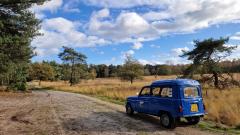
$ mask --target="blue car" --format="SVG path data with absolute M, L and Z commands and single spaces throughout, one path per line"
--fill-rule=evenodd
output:
M 205 115 L 205 107 L 203 103 L 203 100 L 201 91 L 201 87 L 198 81 L 194 80 L 186 79 L 176 79 L 172 80 L 161 80 L 153 82 L 151 85 L 143 87 L 140 92 L 137 96 L 128 97 L 126 103 L 126 113 L 129 115 L 133 115 L 135 111 L 140 113 L 151 114 L 149 115 L 159 116 L 161 125 L 166 128 L 175 128 L 178 121 L 180 121 L 180 118 L 186 118 L 189 124 L 196 124 L 201 120 L 199 119 Z

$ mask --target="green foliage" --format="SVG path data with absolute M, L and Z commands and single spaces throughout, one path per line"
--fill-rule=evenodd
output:
M 146 68 L 144 70 L 144 76 L 149 76 L 150 75 L 150 71 Z
M 162 65 L 158 66 L 157 74 L 164 75 L 168 75 L 172 74 L 171 68 L 167 65 Z
M 54 80 L 55 74 L 53 67 L 47 63 L 35 63 L 31 64 L 31 66 L 29 72 L 30 75 L 29 75 L 32 80 L 39 80 L 39 85 L 41 85 L 41 81 L 48 80 Z
M 194 41 L 195 45 L 195 47 L 193 50 L 185 52 L 182 56 L 182 57 L 186 57 L 194 63 L 188 67 L 185 71 L 185 76 L 193 76 L 194 73 L 199 72 L 203 75 L 207 73 L 212 74 L 212 76 L 208 77 L 204 76 L 202 79 L 204 80 L 202 81 L 209 81 L 213 80 L 215 88 L 216 87 L 217 88 L 224 87 L 225 87 L 226 80 L 222 75 L 222 69 L 220 65 L 219 65 L 221 60 L 228 56 L 233 52 L 231 51 L 237 47 L 235 46 L 227 46 L 225 45 L 228 41 L 230 39 L 226 38 L 214 39 L 210 38 L 202 41 Z
M 8 78 L 8 89 L 16 90 L 20 90 L 23 91 L 27 89 L 26 84 L 26 77 L 28 74 L 27 72 L 28 66 L 24 65 L 24 63 L 18 64 L 14 64 L 12 63 L 9 67 L 8 74 L 7 72 Z
M 51 65 L 51 69 L 52 67 L 54 74 L 53 72 L 54 76 L 52 80 L 56 81 L 61 79 L 62 76 L 61 71 L 62 70 L 61 65 L 57 63 L 54 61 L 48 61 L 50 62 L 46 61 L 44 61 L 41 63 L 48 64 L 50 67 Z
M 63 47 L 63 52 L 59 53 L 59 58 L 66 64 L 67 64 L 66 68 L 64 72 L 68 72 L 70 66 L 70 76 L 69 80 L 71 87 L 74 84 L 78 84 L 76 83 L 80 82 L 80 79 L 85 78 L 87 78 L 87 70 L 86 59 L 87 57 L 83 54 L 74 50 L 73 48 L 65 47 Z
M 185 53 L 181 56 L 184 57 L 188 57 L 188 61 L 189 60 L 193 61 L 194 64 L 204 64 L 204 63 L 212 65 L 214 63 L 218 62 L 223 58 L 227 57 L 228 56 L 233 52 L 231 51 L 237 47 L 235 46 L 227 46 L 225 45 L 228 41 L 230 39 L 226 38 L 214 39 L 210 38 L 202 41 L 197 41 L 199 40 L 194 41 L 195 45 L 195 48 L 191 51 L 183 52 Z
M 73 84 L 77 84 L 78 83 L 83 79 L 88 79 L 89 77 L 88 68 L 87 70 L 87 65 L 83 64 L 76 64 L 74 69 Z
M 89 79 L 95 80 L 94 79 L 96 78 L 97 74 L 95 69 L 91 69 L 88 75 Z
M 97 78 L 116 77 L 120 77 L 120 75 L 123 65 L 110 65 L 108 66 L 103 64 L 99 65 L 90 65 L 88 66 L 84 64 L 76 64 L 75 71 L 76 80 L 72 80 L 77 83 L 83 79 L 93 79 Z M 192 65 L 145 65 L 144 68 L 144 75 L 182 75 L 184 70 L 189 73 L 193 73 L 190 71 L 185 70 L 191 68 L 186 68 Z M 60 64 L 53 61 L 48 62 L 46 61 L 41 62 L 52 67 L 54 74 L 55 75 L 49 79 L 52 80 L 60 80 L 69 81 L 71 77 L 71 64 L 67 63 Z M 222 72 L 225 73 L 231 72 L 232 73 L 239 73 L 240 71 L 240 60 L 236 60 L 232 61 L 223 61 L 219 63 L 220 67 L 222 68 Z M 207 71 L 203 71 L 203 68 L 194 68 L 199 70 L 194 70 L 194 74 L 198 74 L 202 73 L 207 74 L 209 73 Z M 28 81 L 30 81 L 34 79 L 32 76 L 28 76 Z M 0 78 L 5 78 L 1 75 L 0 73 Z
M 8 89 L 12 90 L 16 90 L 25 91 L 27 88 L 27 84 L 24 82 L 15 82 L 17 83 L 13 83 L 9 85 Z
M 120 70 L 119 76 L 121 79 L 130 81 L 132 84 L 135 79 L 140 79 L 144 74 L 144 69 L 142 65 L 136 60 L 131 57 L 127 57 L 127 59 L 126 59 L 124 64 L 123 65 Z
M 61 67 L 61 80 L 68 81 L 70 80 L 71 72 L 71 68 L 69 64 L 63 64 L 59 67 Z
M 34 36 L 39 35 L 38 31 L 40 22 L 35 16 L 29 9 L 33 4 L 41 4 L 46 0 L 38 0 L 34 1 L 24 0 L 1 0 L 0 3 L 0 67 L 1 85 L 7 85 L 13 89 L 24 90 L 26 89 L 26 84 L 27 70 L 30 59 L 34 56 L 33 49 L 30 44 Z

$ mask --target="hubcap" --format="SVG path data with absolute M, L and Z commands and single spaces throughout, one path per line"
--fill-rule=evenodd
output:
M 169 124 L 169 119 L 168 115 L 164 114 L 163 114 L 161 118 L 163 120 L 161 120 L 163 125 L 166 126 L 170 125 Z

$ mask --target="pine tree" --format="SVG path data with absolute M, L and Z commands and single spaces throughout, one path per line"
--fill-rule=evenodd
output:
M 222 88 L 226 87 L 230 83 L 237 83 L 233 80 L 229 80 L 229 77 L 222 76 L 223 72 L 222 67 L 219 65 L 221 61 L 222 60 L 226 57 L 229 56 L 236 47 L 237 46 L 227 46 L 226 43 L 227 43 L 229 39 L 227 38 L 214 39 L 210 38 L 202 41 L 194 41 L 195 45 L 195 47 L 193 50 L 185 52 L 182 56 L 182 57 L 186 57 L 194 63 L 188 67 L 185 71 L 185 77 L 189 76 L 193 76 L 193 74 L 197 72 L 201 74 L 202 74 L 202 81 L 212 82 L 213 81 L 214 86 L 217 88 Z M 204 75 L 206 74 L 210 74 L 210 76 L 208 75 Z
M 34 1 L 30 0 L 1 0 L 0 3 L 0 75 L 4 77 L 1 80 L 2 85 L 6 85 L 11 86 L 16 89 L 22 90 L 26 90 L 26 80 L 28 67 L 30 60 L 34 55 L 33 50 L 34 49 L 30 44 L 32 40 L 35 36 L 39 35 L 38 31 L 40 22 L 35 16 L 29 9 L 33 4 L 41 4 L 46 0 L 38 0 Z
M 74 50 L 75 49 L 71 48 L 63 46 L 63 52 L 59 53 L 59 58 L 67 64 L 69 64 L 71 68 L 70 74 L 70 78 L 69 83 L 70 81 L 70 86 L 79 82 L 79 78 L 80 80 L 84 75 L 85 77 L 86 70 L 85 72 L 86 59 L 87 57 L 83 54 Z

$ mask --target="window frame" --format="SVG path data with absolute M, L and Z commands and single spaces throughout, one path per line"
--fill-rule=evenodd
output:
M 151 96 L 152 94 L 151 90 L 152 92 L 152 90 L 151 86 L 146 86 L 142 88 L 138 96 Z M 143 90 L 145 89 L 148 88 L 149 90 L 149 95 L 142 95 Z
M 199 87 L 195 86 L 184 86 L 183 89 L 183 98 L 188 99 L 196 98 L 200 98 L 201 96 L 200 90 Z M 191 97 L 187 96 L 186 98 L 185 93 L 185 88 L 190 88 L 188 87 L 192 87 L 196 88 L 197 92 L 198 92 L 198 96 Z
M 160 95 L 161 89 L 162 88 L 158 86 L 156 87 L 152 87 L 151 90 L 151 95 L 157 97 L 162 97 Z M 153 92 L 153 90 L 156 88 L 160 88 L 158 91 L 158 95 L 154 95 Z
M 173 98 L 173 91 L 173 87 L 170 85 L 164 85 L 160 86 L 156 86 L 152 87 L 151 94 L 153 96 L 162 98 Z M 166 96 L 168 97 L 161 96 L 162 91 L 164 88 L 168 88 L 172 89 L 172 95 L 171 93 L 172 96 L 170 97 L 171 96 Z M 153 92 L 154 88 L 160 88 L 159 93 L 158 91 L 158 96 L 157 95 L 153 95 Z
M 161 88 L 160 97 L 165 98 L 173 98 L 173 87 L 169 86 L 164 86 Z M 168 95 L 167 97 L 163 97 L 161 94 L 164 88 L 170 88 L 172 92 L 171 93 L 171 97 Z

